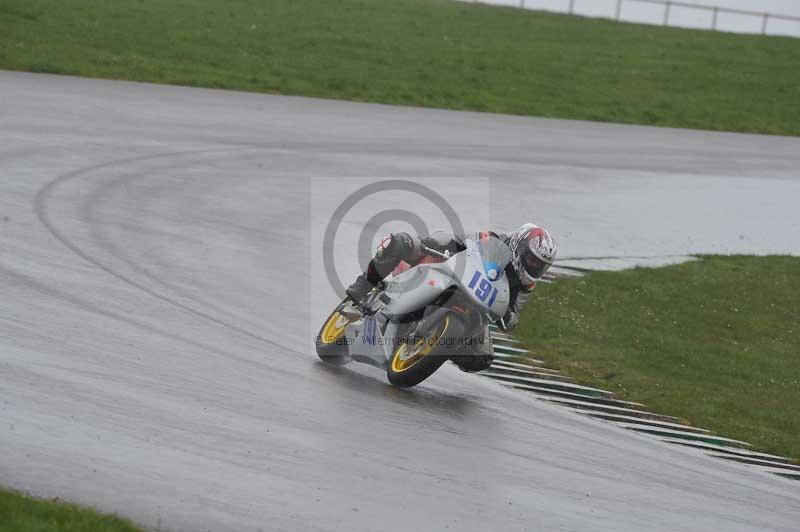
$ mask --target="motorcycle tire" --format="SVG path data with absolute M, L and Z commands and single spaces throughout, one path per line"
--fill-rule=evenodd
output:
M 321 360 L 327 363 L 335 365 L 344 365 L 350 361 L 349 350 L 344 334 L 346 327 L 350 322 L 340 311 L 347 302 L 347 300 L 341 302 L 325 321 L 315 340 L 317 354 Z
M 463 323 L 451 314 L 446 314 L 441 320 L 427 327 L 427 331 L 418 331 L 415 341 L 401 344 L 396 346 L 388 365 L 387 376 L 390 383 L 396 386 L 406 388 L 415 386 L 426 379 L 448 360 L 452 350 L 462 336 L 464 329 Z

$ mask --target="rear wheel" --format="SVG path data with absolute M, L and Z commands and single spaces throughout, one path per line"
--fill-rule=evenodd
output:
M 316 351 L 321 360 L 328 363 L 339 365 L 343 365 L 349 361 L 349 351 L 345 335 L 344 334 L 347 326 L 353 321 L 353 317 L 349 317 L 342 313 L 342 309 L 347 302 L 347 300 L 343 302 L 333 311 L 325 322 L 316 338 Z
M 450 315 L 446 315 L 438 322 L 431 325 L 424 333 L 419 333 L 413 342 L 402 343 L 396 347 L 389 363 L 387 374 L 388 380 L 394 385 L 401 387 L 413 387 L 432 375 L 449 357 L 452 348 L 463 333 L 463 325 L 459 320 Z

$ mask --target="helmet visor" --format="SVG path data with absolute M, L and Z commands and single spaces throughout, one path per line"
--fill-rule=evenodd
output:
M 523 253 L 522 260 L 522 264 L 528 275 L 535 279 L 540 279 L 550 266 L 550 264 L 544 261 L 535 255 L 533 253 L 530 249 L 526 249 Z

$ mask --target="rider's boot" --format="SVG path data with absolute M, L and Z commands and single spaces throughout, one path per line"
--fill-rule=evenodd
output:
M 389 266 L 388 272 L 397 265 L 385 264 L 386 261 L 379 262 L 373 258 L 368 265 L 366 271 L 357 277 L 353 284 L 348 287 L 345 291 L 348 296 L 356 303 L 361 303 L 368 293 L 376 287 L 380 287 L 384 276 L 381 272 L 386 271 Z
M 363 273 L 356 278 L 356 280 L 345 291 L 348 296 L 356 303 L 360 303 L 375 286 L 368 278 L 367 273 Z
M 402 246 L 406 243 L 405 238 L 413 238 L 403 233 L 398 233 L 401 244 L 395 244 L 396 237 L 393 235 L 383 240 L 376 255 L 369 263 L 366 271 L 357 277 L 353 284 L 345 290 L 347 295 L 356 303 L 360 303 L 373 288 L 381 286 L 382 281 L 400 262 L 406 256 L 414 250 Z M 405 254 L 398 254 L 398 248 Z

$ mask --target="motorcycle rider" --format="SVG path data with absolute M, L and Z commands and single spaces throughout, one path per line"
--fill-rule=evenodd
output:
M 539 280 L 555 260 L 557 249 L 555 241 L 548 230 L 527 222 L 514 233 L 506 234 L 485 231 L 462 236 L 445 233 L 435 233 L 426 237 L 414 236 L 404 232 L 390 234 L 379 243 L 376 253 L 366 269 L 346 291 L 347 295 L 358 304 L 373 288 L 381 286 L 383 279 L 403 261 L 412 266 L 416 265 L 425 254 L 425 247 L 441 252 L 457 253 L 466 249 L 465 239 L 475 240 L 492 236 L 500 238 L 512 251 L 512 259 L 504 271 L 509 282 L 510 300 L 506 314 L 497 324 L 502 330 L 508 332 L 515 328 L 519 320 L 519 314 Z M 477 371 L 488 368 L 493 358 L 489 352 L 478 356 L 456 361 L 461 369 L 467 371 Z

